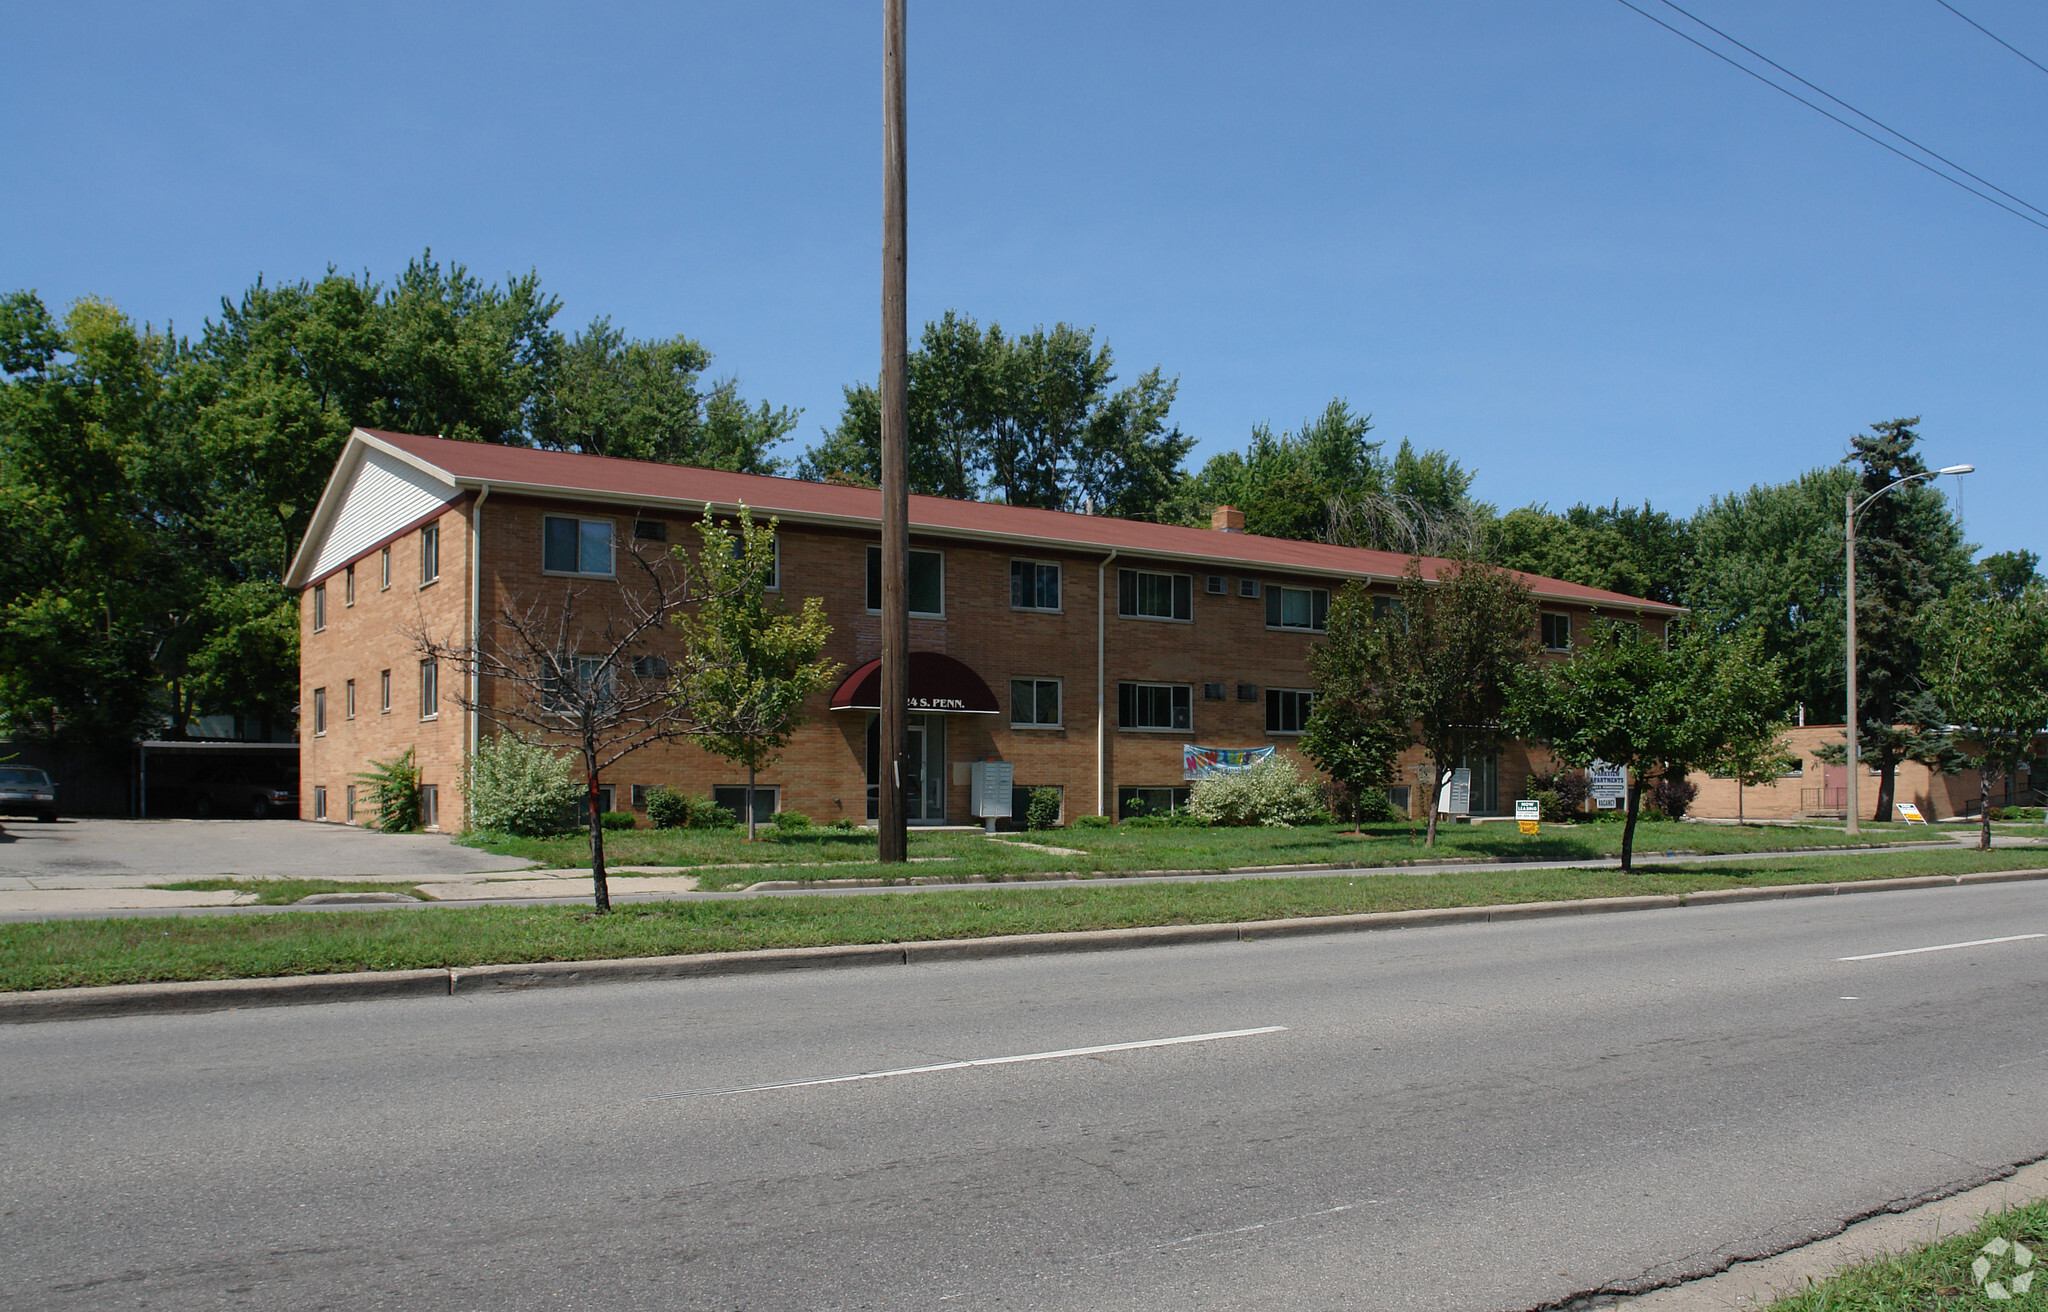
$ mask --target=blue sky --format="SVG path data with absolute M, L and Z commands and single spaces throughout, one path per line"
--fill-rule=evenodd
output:
M 1374 414 L 1380 436 L 1446 448 L 1478 473 L 1477 494 L 1500 505 L 1641 499 L 1683 513 L 1717 493 L 1833 461 L 1862 424 L 1918 412 L 1931 462 L 1975 461 L 1963 494 L 1969 534 L 1988 549 L 2048 549 L 2041 498 L 2047 232 L 1990 208 L 1755 83 L 1610 0 L 1430 4 L 910 3 L 911 311 L 914 325 L 951 307 L 1016 328 L 1063 319 L 1097 328 L 1129 377 L 1155 362 L 1182 381 L 1174 416 L 1206 455 L 1241 444 L 1258 421 L 1290 427 L 1337 395 Z M 36 288 L 55 305 L 90 292 L 187 331 L 255 277 L 316 277 L 329 263 L 388 277 L 425 246 L 488 277 L 537 268 L 573 328 L 602 313 L 636 336 L 694 335 L 751 396 L 804 407 L 803 440 L 837 416 L 840 386 L 876 369 L 880 167 L 879 4 L 34 5 L 10 0 L 0 185 L 0 285 Z M 1693 12 L 2009 190 L 2048 207 L 2048 78 L 1928 0 L 1796 4 L 1700 0 Z M 2048 63 L 2048 13 L 2015 0 L 1961 0 L 1963 11 Z

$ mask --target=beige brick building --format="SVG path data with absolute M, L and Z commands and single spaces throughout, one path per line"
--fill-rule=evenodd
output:
M 779 521 L 777 590 L 790 605 L 821 597 L 844 681 L 815 704 L 780 760 L 760 775 L 758 807 L 801 811 L 818 822 L 868 818 L 874 680 L 860 677 L 881 651 L 874 578 L 881 498 L 873 490 L 357 429 L 343 452 L 287 581 L 302 594 L 301 813 L 333 823 L 370 819 L 352 781 L 369 763 L 415 749 L 438 828 L 460 828 L 463 757 L 491 726 L 456 707 L 455 673 L 421 662 L 413 638 L 421 630 L 464 643 L 508 601 L 526 605 L 575 584 L 594 597 L 611 587 L 619 543 L 695 545 L 697 520 L 741 505 Z M 1018 788 L 1059 787 L 1066 817 L 1169 802 L 1184 788 L 1183 745 L 1293 748 L 1312 693 L 1306 660 L 1335 590 L 1354 578 L 1391 593 L 1408 562 L 1403 555 L 1244 535 L 1222 510 L 1212 530 L 916 496 L 911 499 L 913 823 L 970 824 L 967 764 L 989 758 L 1011 762 Z M 745 805 L 745 771 L 682 743 L 645 750 L 612 771 L 613 809 L 643 809 L 644 789 L 661 784 Z M 1677 608 L 1534 576 L 1545 647 L 1561 651 L 1594 614 L 1637 615 L 1657 631 Z M 1519 747 L 1471 763 L 1475 812 L 1507 810 L 1540 753 Z M 1418 813 L 1424 801 L 1409 776 L 1392 783 Z

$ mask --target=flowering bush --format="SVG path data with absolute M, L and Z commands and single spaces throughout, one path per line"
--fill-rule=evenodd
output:
M 473 829 L 528 836 L 548 835 L 574 829 L 585 790 L 572 775 L 572 759 L 569 754 L 522 742 L 506 733 L 484 740 L 468 762 L 465 794 L 467 822 Z
M 1186 809 L 1194 816 L 1218 826 L 1252 826 L 1283 827 L 1321 822 L 1327 818 L 1320 806 L 1317 785 L 1303 780 L 1293 759 L 1276 754 L 1243 771 L 1210 775 L 1194 782 Z

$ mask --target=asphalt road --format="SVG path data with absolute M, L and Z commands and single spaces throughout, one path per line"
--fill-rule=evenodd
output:
M 10 1308 L 684 1309 L 1488 1309 L 1537 1307 L 1592 1288 L 1648 1284 L 1793 1244 L 1889 1203 L 1952 1190 L 2048 1152 L 2048 936 L 1848 962 L 1843 957 L 2048 932 L 2048 884 L 2027 883 L 1185 948 L 15 1027 L 0 1034 L 0 1304 Z M 1195 1041 L 779 1088 L 758 1086 L 1162 1039 Z

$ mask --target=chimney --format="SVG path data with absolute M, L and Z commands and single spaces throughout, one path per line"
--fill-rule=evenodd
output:
M 1245 516 L 1241 510 L 1230 506 L 1219 506 L 1212 513 L 1212 529 L 1225 532 L 1240 533 L 1245 532 Z

